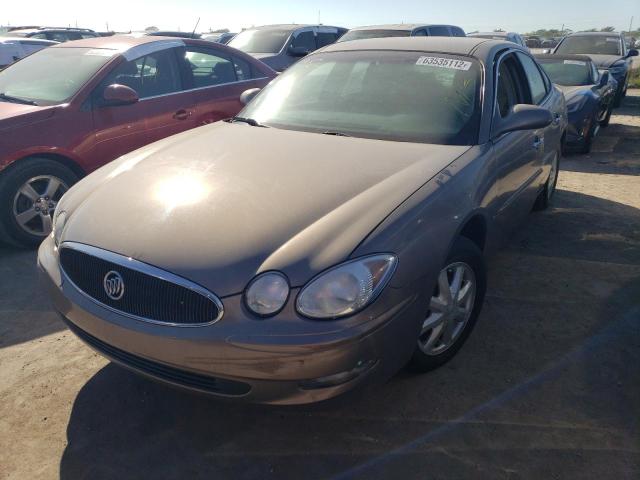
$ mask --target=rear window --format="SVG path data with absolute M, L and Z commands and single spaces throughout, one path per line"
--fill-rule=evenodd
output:
M 451 36 L 450 32 L 449 27 L 445 26 L 434 26 L 428 28 L 428 32 L 429 36 Z
M 291 30 L 247 30 L 238 34 L 227 44 L 232 47 L 248 53 L 277 53 L 281 51 L 291 34 Z

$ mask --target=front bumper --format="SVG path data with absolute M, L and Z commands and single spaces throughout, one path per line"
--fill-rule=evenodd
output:
M 338 321 L 320 323 L 297 316 L 290 300 L 284 311 L 275 318 L 257 319 L 247 313 L 239 295 L 224 298 L 225 316 L 213 325 L 191 328 L 151 324 L 124 316 L 100 306 L 76 289 L 60 270 L 52 238 L 47 238 L 40 247 L 38 261 L 42 279 L 53 301 L 53 306 L 63 317 L 72 331 L 87 344 L 111 360 L 139 373 L 173 385 L 226 398 L 261 403 L 290 404 L 315 402 L 327 399 L 369 382 L 386 380 L 406 364 L 413 352 L 418 334 L 421 307 L 417 295 L 402 290 L 387 288 L 374 304 L 351 320 L 346 328 Z M 307 334 L 300 333 L 299 322 L 312 322 Z M 290 322 L 296 322 L 295 328 L 286 328 Z

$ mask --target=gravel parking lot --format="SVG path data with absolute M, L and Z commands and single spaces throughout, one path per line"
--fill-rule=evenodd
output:
M 477 328 L 459 355 L 442 369 L 422 376 L 401 373 L 381 388 L 363 390 L 319 405 L 287 408 L 230 404 L 160 386 L 108 363 L 70 334 L 49 308 L 45 292 L 38 288 L 34 252 L 0 249 L 0 479 L 64 478 L 487 478 L 554 478 L 565 479 L 640 478 L 640 90 L 635 90 L 597 138 L 591 155 L 564 158 L 555 204 L 548 212 L 534 213 L 490 264 L 489 290 Z

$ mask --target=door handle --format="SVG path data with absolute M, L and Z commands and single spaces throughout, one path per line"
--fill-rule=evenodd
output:
M 544 140 L 541 137 L 537 136 L 534 138 L 533 145 L 532 143 L 533 148 L 537 150 L 541 148 L 544 144 Z
M 179 120 L 185 120 L 191 116 L 192 112 L 182 109 L 174 113 L 173 118 Z

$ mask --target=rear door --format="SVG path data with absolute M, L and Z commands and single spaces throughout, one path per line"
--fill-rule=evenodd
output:
M 191 101 L 195 107 L 193 121 L 196 126 L 210 123 L 235 116 L 243 107 L 239 98 L 243 91 L 253 88 L 261 88 L 267 83 L 263 74 L 252 66 L 251 62 L 240 55 L 235 55 L 225 50 L 207 46 L 188 46 L 180 51 L 180 61 L 185 72 Z

